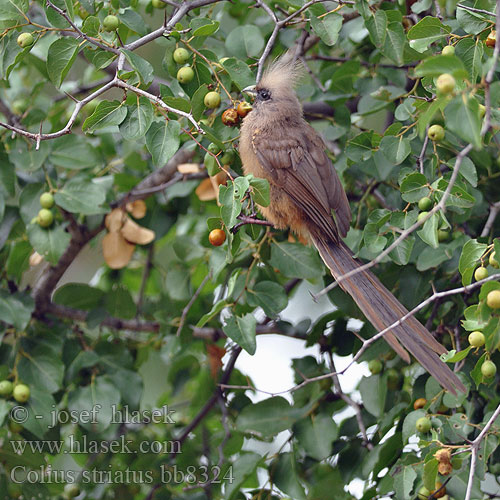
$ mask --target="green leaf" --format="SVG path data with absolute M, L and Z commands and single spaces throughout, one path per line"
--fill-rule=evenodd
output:
M 251 25 L 244 25 L 234 28 L 227 36 L 225 45 L 228 52 L 241 59 L 245 59 L 249 57 L 255 57 L 259 56 L 264 46 L 264 39 L 258 27 Z
M 473 187 L 477 187 L 477 183 L 478 179 L 476 168 L 474 164 L 468 157 L 464 157 L 462 160 L 459 171 L 460 175 L 466 179 Z M 446 163 L 453 169 L 457 160 L 456 156 Z
M 80 48 L 80 43 L 77 39 L 69 37 L 56 39 L 49 47 L 47 57 L 47 71 L 51 80 L 56 87 L 60 87 L 75 60 Z
M 410 259 L 412 251 L 414 246 L 415 240 L 414 236 L 410 236 L 398 244 L 396 248 L 389 253 L 389 255 L 393 261 L 399 265 L 407 265 Z M 395 235 L 394 237 L 388 240 L 388 246 L 390 246 L 396 237 Z
M 34 249 L 49 262 L 52 264 L 57 264 L 60 258 L 68 246 L 70 239 L 70 235 L 61 224 L 55 224 L 48 228 L 42 228 L 37 224 L 31 224 L 27 226 L 27 232 L 29 240 Z
M 464 9 L 457 5 L 456 18 L 461 28 L 463 28 L 465 32 L 476 35 L 485 30 L 492 20 L 490 16 L 486 16 L 482 13 L 472 12 L 470 10 Z
M 221 217 L 226 227 L 231 228 L 236 224 L 238 215 L 241 213 L 242 206 L 241 202 L 247 191 L 250 185 L 249 180 L 245 177 L 238 177 L 232 182 L 228 182 L 225 187 L 221 185 L 219 189 L 219 201 L 221 205 Z
M 417 233 L 423 241 L 429 245 L 434 248 L 438 248 L 439 244 L 438 237 L 438 233 L 437 233 L 440 220 L 439 219 L 439 215 L 435 212 L 430 218 L 426 220 L 421 230 L 417 231 Z
M 394 480 L 394 487 L 396 494 L 396 498 L 406 499 L 410 499 L 410 496 L 417 474 L 415 470 L 412 466 L 403 466 L 400 472 L 395 475 Z
M 0 291 L 0 318 L 6 323 L 13 325 L 18 330 L 24 330 L 28 324 L 31 318 L 31 314 L 34 309 L 34 302 L 31 297 L 22 295 L 9 295 L 3 291 Z
M 288 495 L 295 500 L 306 500 L 306 494 L 304 488 L 298 479 L 299 477 L 298 468 L 299 462 L 293 453 L 286 452 L 284 453 L 280 453 L 276 459 L 270 464 L 270 475 L 273 482 L 277 487 L 281 491 Z
M 224 483 L 225 491 L 225 498 L 232 500 L 241 492 L 242 485 L 255 473 L 257 466 L 265 460 L 265 458 L 258 454 L 249 452 L 244 452 L 238 456 L 232 465 L 231 474 L 231 479 L 229 479 Z
M 63 168 L 74 169 L 82 169 L 92 167 L 98 167 L 102 164 L 102 160 L 90 143 L 86 138 L 80 135 L 65 135 L 52 141 L 53 148 L 49 157 L 53 164 Z
M 427 16 L 410 29 L 407 35 L 410 42 L 410 47 L 419 52 L 424 52 L 430 44 L 448 36 L 451 31 L 450 27 L 442 24 L 438 18 Z
M 247 177 L 250 184 L 252 197 L 255 203 L 263 207 L 269 206 L 270 200 L 270 189 L 269 182 L 265 179 L 255 177 L 250 173 Z
M 416 423 L 419 418 L 427 416 L 426 410 L 420 409 L 419 410 L 413 411 L 409 413 L 404 420 L 402 433 L 403 435 L 403 444 L 407 444 L 410 437 L 417 433 L 416 428 Z
M 378 375 L 374 375 L 369 377 L 363 377 L 359 384 L 359 388 L 365 408 L 370 413 L 376 417 L 381 417 L 384 412 L 385 403 L 387 392 L 387 383 L 384 377 Z
M 55 27 L 60 29 L 69 28 L 70 26 L 66 19 L 62 16 L 56 11 L 48 5 L 44 3 L 44 8 L 47 19 L 51 25 Z M 64 0 L 53 0 L 53 4 L 60 8 L 62 10 L 67 12 L 72 20 L 74 20 L 73 2 L 68 2 Z
M 100 307 L 104 293 L 102 290 L 82 283 L 67 283 L 56 290 L 53 297 L 53 302 L 68 307 L 76 309 L 90 310 Z
M 126 319 L 131 319 L 135 317 L 137 312 L 136 307 L 129 290 L 121 286 L 117 286 L 105 296 L 105 308 L 111 316 Z
M 157 167 L 163 166 L 178 150 L 180 143 L 180 124 L 176 121 L 171 120 L 167 122 L 153 122 L 146 134 L 146 146 L 152 156 L 153 164 Z
M 217 302 L 216 302 L 208 312 L 202 316 L 196 325 L 196 327 L 201 328 L 216 315 L 220 313 L 225 307 L 229 305 L 227 301 L 225 300 L 221 300 Z
M 379 148 L 386 158 L 395 165 L 398 165 L 404 161 L 408 156 L 411 152 L 411 148 L 410 141 L 402 136 L 397 137 L 395 136 L 384 136 L 381 141 Z
M 372 155 L 373 149 L 372 142 L 373 132 L 363 132 L 349 141 L 346 151 L 346 154 L 349 159 L 356 162 L 361 161 L 365 161 L 369 159 Z
M 337 42 L 343 22 L 343 17 L 337 13 L 329 13 L 320 18 L 313 15 L 311 17 L 311 26 L 313 30 L 327 46 L 333 46 Z
M 239 60 L 235 58 L 229 58 L 223 62 L 223 67 L 228 73 L 231 79 L 240 91 L 248 86 L 255 84 L 255 77 L 251 70 L 244 62 Z
M 151 64 L 146 60 L 139 56 L 135 53 L 125 49 L 121 49 L 130 65 L 136 72 L 140 78 L 140 82 L 145 85 L 149 85 L 153 81 L 154 75 L 154 70 Z
M 433 77 L 437 77 L 444 73 L 448 73 L 455 77 L 458 80 L 468 77 L 468 73 L 461 59 L 454 55 L 438 55 L 426 59 L 415 68 L 415 75 L 422 77 L 428 76 Z
M 142 97 L 136 97 L 137 102 L 131 105 L 127 106 L 127 115 L 123 122 L 120 125 L 120 131 L 125 140 L 134 140 L 142 138 L 147 132 L 152 123 L 154 116 L 154 111 L 151 102 L 146 97 L 140 96 Z
M 28 10 L 29 4 L 29 0 L 2 0 L 0 3 L 0 21 L 17 21 L 24 18 L 23 14 L 25 14 Z
M 403 178 L 401 185 L 401 196 L 404 201 L 411 203 L 418 202 L 422 197 L 427 196 L 430 190 L 429 190 L 427 178 L 422 174 L 416 172 L 412 172 Z
M 107 212 L 109 208 L 100 206 L 104 203 L 106 196 L 106 192 L 103 186 L 92 181 L 83 180 L 76 178 L 67 182 L 62 189 L 58 190 L 54 196 L 56 204 L 60 206 L 69 212 L 74 213 L 79 213 L 83 215 L 93 215 Z
M 142 36 L 148 33 L 148 27 L 145 23 L 143 17 L 137 12 L 130 8 L 126 8 L 121 14 L 120 12 L 118 16 L 121 22 L 131 30 L 137 33 Z
M 388 22 L 387 15 L 383 9 L 377 9 L 375 13 L 365 20 L 365 25 L 370 35 L 370 39 L 375 46 L 379 48 L 383 47 L 386 39 Z
M 100 23 L 99 19 L 95 16 L 88 16 L 84 21 L 82 27 L 82 32 L 86 34 L 91 37 L 97 37 L 100 29 Z
M 255 287 L 247 289 L 247 300 L 249 305 L 255 307 L 260 306 L 268 316 L 273 318 L 287 306 L 288 302 L 288 298 L 282 286 L 277 283 L 270 281 L 262 281 L 253 286 Z
M 446 206 L 454 206 L 462 208 L 469 208 L 474 205 L 475 199 L 466 191 L 461 187 L 455 183 L 450 192 L 449 196 L 446 202 Z M 437 201 L 440 201 L 449 184 L 448 180 L 440 179 L 431 185 L 435 189 L 434 194 Z
M 469 285 L 472 281 L 472 275 L 474 270 L 478 265 L 479 260 L 487 248 L 486 244 L 477 242 L 477 239 L 472 239 L 466 242 L 461 253 L 458 269 L 462 277 L 462 281 L 463 285 Z
M 195 120 L 199 120 L 203 115 L 206 108 L 204 103 L 204 99 L 207 93 L 209 92 L 207 84 L 202 84 L 196 91 L 193 95 L 191 101 L 191 112 Z
M 479 115 L 479 104 L 477 100 L 464 94 L 455 97 L 446 107 L 444 111 L 446 123 L 446 127 L 467 142 L 471 143 L 476 149 L 480 149 L 482 143 L 480 134 L 481 130 L 482 121 Z
M 438 466 L 438 462 L 436 458 L 432 458 L 424 464 L 423 479 L 424 486 L 430 491 L 436 490 L 435 489 L 436 482 L 437 480 Z
M 312 279 L 317 278 L 323 275 L 324 269 L 319 258 L 317 251 L 311 247 L 307 247 L 299 243 L 282 242 L 274 241 L 271 247 L 271 256 L 269 263 L 280 271 L 284 275 L 288 277 L 294 277 L 304 279 Z
M 464 359 L 465 359 L 470 351 L 474 347 L 470 346 L 465 349 L 461 351 L 457 352 L 455 351 L 457 350 L 452 350 L 448 352 L 441 355 L 440 358 L 443 362 L 454 363 L 456 363 Z
M 332 445 L 338 436 L 338 428 L 335 422 L 329 415 L 324 414 L 320 414 L 312 418 L 307 418 L 298 422 L 296 426 L 295 434 L 300 444 L 305 450 L 308 455 L 320 461 L 328 457 L 332 454 Z
M 392 22 L 388 25 L 387 34 L 383 51 L 384 55 L 393 60 L 396 64 L 400 66 L 404 64 L 404 50 L 406 41 L 404 29 L 400 22 Z
M 28 357 L 21 357 L 17 367 L 20 380 L 32 387 L 37 385 L 37 388 L 42 389 L 50 393 L 57 392 L 62 386 L 65 368 L 61 358 L 44 353 L 40 354 L 33 353 Z
M 127 115 L 127 107 L 125 106 L 123 101 L 113 100 L 115 101 L 104 101 L 100 102 L 93 113 L 85 121 L 82 127 L 82 132 L 91 133 L 96 130 L 111 126 L 117 126 L 121 124 Z
M 292 407 L 288 401 L 282 397 L 277 396 L 266 399 L 255 404 L 251 404 L 243 408 L 236 421 L 236 429 L 242 432 L 254 432 L 266 437 L 271 437 L 282 431 L 290 429 L 295 422 L 307 414 L 308 408 L 298 408 Z
M 476 82 L 479 75 L 480 78 L 482 71 L 482 60 L 484 53 L 484 44 L 480 39 L 464 38 L 457 43 L 455 47 L 456 51 L 456 55 L 463 63 L 469 74 L 469 78 L 474 85 Z
M 194 29 L 190 34 L 195 37 L 208 36 L 213 34 L 217 32 L 219 28 L 220 24 L 218 21 L 214 21 L 210 19 L 206 18 L 195 18 L 190 23 L 190 27 Z
M 232 316 L 228 318 L 223 328 L 224 333 L 241 347 L 247 351 L 251 355 L 255 354 L 256 348 L 256 341 L 255 337 L 256 333 L 256 318 L 250 313 L 240 317 L 236 317 Z

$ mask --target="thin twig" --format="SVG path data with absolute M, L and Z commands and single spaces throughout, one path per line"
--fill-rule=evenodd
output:
M 179 337 L 183 327 L 188 313 L 194 303 L 202 291 L 204 287 L 208 281 L 211 277 L 211 273 L 208 273 L 203 280 L 189 301 L 187 305 L 183 309 L 178 328 L 176 334 L 177 337 Z
M 468 6 L 458 3 L 457 6 L 459 8 L 472 12 L 485 14 L 494 17 L 497 15 L 493 12 Z M 498 10 L 498 5 L 497 8 Z
M 489 234 L 491 229 L 500 210 L 500 201 L 496 202 L 490 206 L 490 211 L 486 222 L 480 235 L 481 237 L 485 237 Z
M 425 136 L 424 141 L 421 152 L 418 158 L 417 159 L 417 164 L 419 168 L 420 173 L 424 175 L 424 160 L 429 138 L 427 134 L 428 127 L 427 127 L 425 132 Z

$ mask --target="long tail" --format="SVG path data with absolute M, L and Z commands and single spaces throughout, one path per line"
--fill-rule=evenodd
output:
M 447 351 L 415 317 L 411 316 L 399 325 L 387 333 L 384 338 L 395 351 L 406 361 L 411 361 L 405 347 L 429 373 L 446 389 L 456 395 L 456 390 L 466 392 L 465 387 L 457 376 L 445 363 L 440 360 L 438 355 Z M 342 281 L 340 285 L 345 291 L 351 295 L 363 313 L 377 330 L 381 331 L 396 322 L 409 311 L 385 288 L 375 275 L 368 271 L 362 271 Z M 332 243 L 323 241 L 323 239 L 313 236 L 313 241 L 325 263 L 329 268 L 334 278 L 338 277 L 361 266 L 354 259 L 351 252 L 344 243 Z

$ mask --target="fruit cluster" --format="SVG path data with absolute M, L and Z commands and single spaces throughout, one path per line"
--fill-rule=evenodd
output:
M 6 398 L 13 397 L 16 402 L 20 403 L 24 403 L 28 401 L 30 397 L 30 389 L 27 385 L 20 383 L 14 384 L 8 380 L 2 380 L 0 383 L 0 396 Z
M 50 192 L 46 192 L 41 195 L 39 200 L 41 208 L 39 211 L 35 220 L 38 225 L 43 228 L 49 228 L 53 223 L 54 219 L 54 215 L 51 209 L 54 205 L 54 197 Z

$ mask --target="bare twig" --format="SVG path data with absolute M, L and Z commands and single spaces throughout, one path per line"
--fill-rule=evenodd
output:
M 421 152 L 418 158 L 417 159 L 417 164 L 419 168 L 420 173 L 423 174 L 424 172 L 424 160 L 429 138 L 427 134 L 428 127 L 427 127 L 425 132 L 425 136 L 424 141 Z
M 468 6 L 464 5 L 465 4 L 458 3 L 456 8 L 459 8 L 472 12 L 485 14 L 494 17 L 498 15 L 493 12 Z M 497 9 L 498 11 L 498 7 L 497 5 Z
M 191 298 L 188 303 L 183 309 L 178 328 L 176 334 L 177 337 L 179 337 L 183 327 L 188 313 L 194 303 L 202 291 L 204 287 L 208 281 L 211 277 L 211 275 L 209 272 L 204 278 L 200 285 Z
M 496 202 L 490 206 L 490 211 L 486 222 L 480 235 L 482 237 L 486 237 L 489 233 L 500 210 L 500 201 L 499 201 L 497 202 Z

